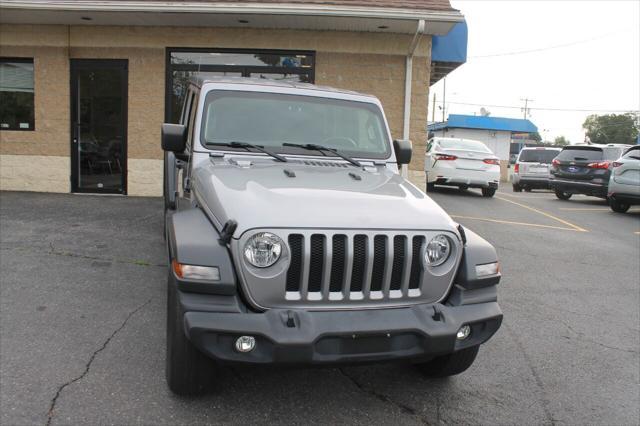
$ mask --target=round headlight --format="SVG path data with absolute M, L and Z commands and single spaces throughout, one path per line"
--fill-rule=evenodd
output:
M 265 232 L 254 234 L 246 243 L 244 249 L 244 258 L 252 265 L 259 268 L 264 268 L 273 265 L 280 257 L 282 249 L 282 240 L 277 236 L 271 233 Z
M 449 238 L 444 235 L 440 234 L 429 241 L 426 249 L 425 258 L 427 264 L 434 267 L 443 264 L 448 258 L 451 252 L 451 244 Z

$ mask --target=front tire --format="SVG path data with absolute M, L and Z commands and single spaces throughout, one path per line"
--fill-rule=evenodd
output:
M 482 188 L 482 193 L 483 197 L 485 197 L 489 198 L 494 196 L 496 191 L 496 189 L 494 188 Z
M 437 378 L 447 377 L 459 374 L 467 370 L 474 362 L 479 350 L 479 345 L 464 349 L 463 349 L 453 353 L 435 358 L 427 362 L 418 364 L 416 366 L 422 373 L 428 377 Z
M 609 203 L 611 210 L 617 213 L 624 213 L 628 211 L 630 207 L 630 204 L 628 203 L 621 202 L 614 199 L 609 199 Z
M 564 192 L 558 189 L 555 189 L 555 194 L 558 199 L 563 200 L 568 200 L 571 198 L 572 194 L 570 193 Z
M 167 307 L 167 330 L 166 353 L 166 380 L 171 391 L 180 396 L 199 395 L 211 389 L 215 377 L 216 369 L 214 362 L 203 354 L 190 342 L 185 334 L 183 325 L 184 317 L 184 312 L 179 302 L 176 285 L 170 278 L 168 282 Z

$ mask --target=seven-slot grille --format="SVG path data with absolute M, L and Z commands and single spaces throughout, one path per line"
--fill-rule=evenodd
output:
M 286 299 L 315 301 L 324 300 L 378 300 L 420 296 L 424 273 L 422 261 L 426 239 L 424 235 L 382 234 L 304 234 L 293 233 L 288 236 L 288 244 L 290 252 L 290 263 L 286 276 Z

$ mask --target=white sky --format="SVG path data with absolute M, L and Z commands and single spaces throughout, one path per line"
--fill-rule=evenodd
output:
M 541 108 L 616 110 L 640 110 L 640 0 L 616 1 L 556 1 L 550 0 L 516 1 L 451 0 L 452 5 L 465 15 L 469 30 L 468 61 L 446 77 L 446 113 L 479 114 L 480 106 L 459 105 L 455 102 L 485 105 L 493 116 L 523 118 L 523 98 L 533 99 L 530 119 L 538 128 L 544 140 L 553 140 L 556 136 L 565 135 L 573 144 L 584 141 L 583 121 L 592 112 L 535 110 Z M 431 87 L 430 110 L 435 92 L 437 98 L 436 121 L 442 121 L 443 80 Z M 482 58 L 478 56 L 518 52 L 535 49 L 546 49 L 535 52 Z M 501 108 L 490 105 L 513 106 L 517 108 Z

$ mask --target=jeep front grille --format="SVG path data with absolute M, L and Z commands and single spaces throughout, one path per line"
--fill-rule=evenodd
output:
M 320 310 L 366 308 L 389 306 L 405 306 L 421 303 L 432 303 L 443 299 L 451 287 L 460 258 L 461 246 L 457 234 L 449 233 L 454 246 L 450 259 L 436 271 L 432 271 L 424 264 L 424 255 L 427 242 L 440 231 L 384 230 L 253 229 L 245 233 L 232 246 L 242 286 L 248 301 L 257 308 L 298 308 Z M 270 268 L 254 268 L 243 259 L 242 250 L 247 240 L 257 232 L 270 232 L 278 235 L 285 243 L 280 260 Z
M 307 245 L 303 234 L 291 233 L 288 237 L 291 261 L 287 274 L 286 288 L 287 298 L 293 300 L 335 300 L 348 299 L 359 300 L 366 299 L 379 300 L 385 298 L 415 297 L 420 295 L 419 290 L 423 273 L 422 259 L 424 251 L 425 236 L 415 236 L 379 234 L 356 234 L 351 237 L 344 234 L 335 234 L 328 237 L 324 234 L 311 234 Z

